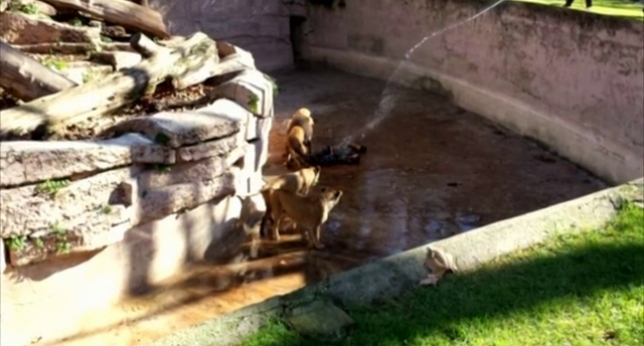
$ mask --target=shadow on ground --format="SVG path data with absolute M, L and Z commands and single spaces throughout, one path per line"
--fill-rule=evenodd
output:
M 640 237 L 634 242 L 613 246 L 605 244 L 592 244 L 562 253 L 557 253 L 548 248 L 540 252 L 539 256 L 523 259 L 511 264 L 492 267 L 467 275 L 453 275 L 446 278 L 436 287 L 419 287 L 396 299 L 349 312 L 356 323 L 348 335 L 339 345 L 459 345 L 472 344 L 477 332 L 488 336 L 494 324 L 503 328 L 517 328 L 517 316 L 547 314 L 558 305 L 573 301 L 591 305 L 591 299 L 600 296 L 606 299 L 606 294 L 636 289 L 641 290 L 644 279 L 644 238 Z M 272 346 L 327 345 L 324 341 L 302 338 L 281 324 L 275 324 L 245 341 L 244 346 Z M 570 308 L 570 334 L 589 333 L 584 328 L 576 328 L 576 316 L 583 316 L 586 311 L 575 311 Z M 606 315 L 598 323 L 607 328 L 605 332 L 610 332 L 613 311 L 605 311 Z M 583 335 L 590 342 L 601 342 L 603 335 Z M 644 333 L 644 327 L 633 327 L 635 332 Z M 637 297 L 631 302 L 633 310 L 637 308 Z M 544 326 L 532 326 L 538 329 Z M 614 305 L 612 309 L 620 309 Z

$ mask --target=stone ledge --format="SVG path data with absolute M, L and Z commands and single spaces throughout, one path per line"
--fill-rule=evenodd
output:
M 273 116 L 273 83 L 267 79 L 263 73 L 257 70 L 245 69 L 235 77 L 216 86 L 213 90 L 215 97 L 221 97 L 233 100 L 250 112 L 259 117 L 264 118 Z
M 207 158 L 224 155 L 231 152 L 235 149 L 244 146 L 246 143 L 244 134 L 240 132 L 228 137 L 204 142 L 191 146 L 181 147 L 176 150 L 176 161 L 177 163 L 201 160 Z
M 4 142 L 0 146 L 0 187 L 14 186 L 67 177 L 80 173 L 99 171 L 133 163 L 148 163 L 171 164 L 175 163 L 175 153 L 171 150 L 155 143 L 139 134 L 131 133 L 114 139 L 99 141 L 53 141 L 49 142 L 33 141 L 26 141 Z
M 244 124 L 242 119 L 226 114 L 233 108 L 216 102 L 211 105 L 197 110 L 180 112 L 163 112 L 150 116 L 140 117 L 128 120 L 118 124 L 113 128 L 116 133 L 136 132 L 142 134 L 155 142 L 171 148 L 178 148 L 182 146 L 191 145 L 217 138 L 223 138 L 239 132 Z M 242 106 L 235 105 L 239 108 Z
M 89 217 L 87 213 L 91 214 L 106 208 L 112 208 L 116 205 L 142 205 L 147 202 L 136 199 L 138 192 L 168 187 L 191 183 L 208 185 L 208 181 L 223 174 L 234 164 L 247 154 L 250 145 L 246 144 L 220 156 L 172 166 L 157 167 L 146 171 L 141 166 L 121 168 L 97 174 L 84 179 L 68 182 L 68 186 L 59 181 L 50 181 L 36 185 L 31 185 L 17 188 L 0 190 L 0 212 L 3 218 L 0 228 L 1 237 L 24 236 L 50 230 L 55 224 L 75 232 L 83 224 L 77 225 L 72 222 Z M 208 200 L 216 197 L 211 190 L 205 189 L 196 200 Z
M 135 225 L 160 219 L 169 215 L 192 209 L 211 200 L 234 194 L 235 188 L 236 172 L 230 171 L 220 176 L 206 181 L 178 184 L 166 186 L 155 190 L 145 191 L 142 192 L 138 210 L 133 223 Z
M 52 257 L 78 252 L 92 251 L 122 240 L 125 232 L 134 226 L 194 208 L 211 200 L 234 194 L 241 173 L 239 168 L 233 167 L 225 169 L 244 156 L 250 145 L 236 149 L 227 155 L 198 162 L 190 162 L 180 175 L 146 171 L 138 176 L 139 180 L 156 180 L 156 187 L 150 190 L 131 175 L 141 169 L 125 168 L 100 174 L 74 183 L 60 190 L 53 196 L 35 193 L 37 187 L 31 186 L 10 190 L 11 194 L 3 194 L 2 213 L 12 217 L 3 221 L 3 239 L 11 265 L 20 266 L 42 261 Z M 223 174 L 213 178 L 210 173 L 213 165 L 221 166 Z M 21 198 L 22 203 L 7 204 L 11 198 Z M 21 221 L 27 227 L 19 227 Z M 86 199 L 79 203 L 79 197 Z M 37 214 L 37 218 L 29 217 Z
M 194 182 L 199 182 L 206 181 L 226 173 L 227 169 L 246 154 L 248 144 L 223 155 L 211 157 L 197 161 L 193 161 L 181 163 L 170 166 L 166 166 L 167 169 L 159 169 L 144 171 L 138 178 L 139 189 L 148 190 L 158 189 L 166 186 Z
M 141 167 L 126 167 L 102 173 L 80 180 L 70 182 L 67 186 L 45 183 L 17 188 L 0 190 L 0 213 L 3 219 L 0 225 L 0 235 L 4 238 L 16 236 L 25 236 L 41 232 L 50 233 L 56 225 L 73 232 L 79 231 L 78 227 L 85 228 L 84 223 L 78 224 L 77 220 L 88 219 L 96 213 L 119 204 L 126 205 L 133 198 L 129 196 L 121 196 L 119 186 L 124 181 L 128 180 L 140 172 Z M 115 215 L 105 215 L 109 220 Z M 123 220 L 114 220 L 115 224 Z
M 118 206 L 107 215 L 103 210 L 92 213 L 90 217 L 76 219 L 74 230 L 68 230 L 61 226 L 56 226 L 52 233 L 45 233 L 41 236 L 34 234 L 17 238 L 13 237 L 4 241 L 7 245 L 8 256 L 10 264 L 14 266 L 22 266 L 46 260 L 52 257 L 64 256 L 72 253 L 85 252 L 99 249 L 122 240 L 126 231 L 131 228 L 126 215 L 126 209 L 122 206 Z M 110 217 L 113 215 L 121 216 L 116 218 Z
M 207 114 L 214 117 L 228 119 L 237 123 L 240 124 L 239 127 L 244 134 L 246 140 L 252 140 L 258 137 L 258 119 L 251 113 L 245 109 L 245 108 L 234 101 L 223 98 L 217 100 L 210 106 L 195 111 L 200 114 Z
M 90 225 L 95 228 L 108 228 L 115 224 L 130 221 L 130 217 L 107 213 L 102 219 L 105 225 L 100 226 L 91 220 L 96 219 L 95 214 L 114 208 L 118 205 L 129 206 L 136 205 L 122 212 L 138 214 L 134 209 L 145 210 L 156 217 L 168 209 L 176 211 L 175 207 L 163 207 L 161 211 L 153 210 L 159 206 L 157 202 L 148 208 L 144 204 L 149 202 L 150 198 L 136 197 L 148 190 L 163 190 L 168 188 L 169 200 L 176 204 L 183 197 L 172 197 L 173 190 L 182 195 L 186 189 L 181 186 L 190 183 L 196 183 L 195 187 L 200 191 L 195 197 L 193 203 L 184 203 L 184 208 L 190 208 L 218 196 L 219 190 L 210 186 L 208 182 L 214 178 L 224 174 L 241 159 L 249 155 L 248 150 L 254 147 L 244 141 L 241 132 L 223 140 L 207 143 L 206 150 L 200 152 L 198 156 L 209 156 L 199 161 L 185 162 L 171 166 L 159 166 L 146 170 L 141 166 L 128 167 L 111 170 L 78 180 L 49 180 L 39 184 L 0 190 L 0 212 L 4 218 L 0 228 L 2 238 L 30 236 L 35 233 L 41 236 L 46 235 L 57 227 L 65 228 L 71 232 L 82 233 Z M 63 164 L 58 175 L 68 175 L 71 171 L 65 171 L 66 161 L 57 161 Z M 236 180 L 244 172 L 239 172 L 231 184 L 233 192 L 238 184 Z M 133 215 L 131 222 L 137 224 L 146 218 Z M 164 155 L 172 150 L 153 144 Z M 54 163 L 56 150 L 52 150 L 47 157 Z M 74 155 L 88 152 L 71 152 L 69 158 L 73 160 Z M 88 146 L 101 152 L 101 147 L 93 144 Z M 114 164 L 114 156 L 107 156 L 111 159 L 102 161 Z M 47 143 L 55 147 L 61 143 L 55 142 Z M 142 146 L 141 150 L 145 151 L 151 147 Z M 90 156 L 85 160 L 91 160 L 95 156 Z M 72 166 L 76 162 L 71 161 L 68 165 Z M 128 150 L 125 156 L 133 154 Z M 136 139 L 141 136 L 132 134 Z M 69 144 L 63 143 L 62 148 Z

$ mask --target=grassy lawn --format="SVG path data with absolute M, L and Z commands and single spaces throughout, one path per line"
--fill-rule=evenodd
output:
M 559 236 L 549 242 L 504 258 L 471 275 L 450 275 L 443 279 L 437 287 L 419 287 L 396 299 L 371 307 L 348 311 L 356 322 L 348 337 L 337 345 L 371 346 L 400 345 L 428 346 L 467 345 L 518 345 L 522 346 L 569 345 L 644 345 L 644 210 L 629 205 L 623 209 L 612 223 L 604 229 L 577 235 Z M 271 346 L 326 345 L 321 341 L 303 339 L 284 325 L 276 322 L 266 327 L 257 334 L 246 339 L 244 346 Z
M 586 11 L 605 15 L 618 16 L 642 20 L 644 19 L 644 14 L 642 11 L 642 4 L 638 2 L 632 2 L 629 0 L 593 0 L 593 6 L 589 9 L 585 9 L 585 0 L 575 0 L 570 9 Z M 541 4 L 561 7 L 565 4 L 565 0 L 512 0 L 515 1 L 521 1 Z

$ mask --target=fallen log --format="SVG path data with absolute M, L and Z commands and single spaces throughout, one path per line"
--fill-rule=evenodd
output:
M 49 18 L 17 12 L 5 12 L 0 14 L 0 38 L 10 44 L 32 44 L 48 42 L 80 42 L 91 43 L 100 40 L 100 28 L 86 27 L 77 27 L 69 24 L 57 22 Z
M 67 89 L 77 85 L 76 83 L 50 69 L 1 40 L 0 41 L 0 75 L 0 86 L 13 96 L 24 101 L 29 101 Z
M 129 43 L 123 43 L 119 42 L 113 43 L 76 43 L 54 42 L 52 43 L 43 43 L 19 45 L 13 45 L 14 48 L 20 50 L 21 52 L 35 54 L 66 54 L 77 55 L 100 51 L 126 51 L 133 52 L 134 50 Z
M 108 22 L 113 23 L 138 32 L 142 32 L 149 35 L 165 39 L 171 37 L 168 33 L 162 17 L 158 12 L 153 10 L 146 6 L 142 6 L 133 2 L 125 0 L 94 0 L 90 1 L 76 0 L 42 0 L 58 8 L 69 9 L 85 12 Z
M 160 46 L 144 35 L 139 33 L 133 35 L 131 45 L 146 59 L 135 66 L 118 71 L 105 78 L 59 92 L 0 112 L 0 137 L 12 134 L 22 136 L 36 131 L 39 133 L 46 128 L 50 133 L 58 131 L 67 124 L 82 122 L 93 117 L 108 114 L 124 106 L 137 100 L 144 95 L 153 93 L 158 84 L 171 77 L 174 83 L 184 85 L 187 79 L 196 84 L 204 81 L 194 78 L 195 74 L 200 74 L 200 67 L 209 68 L 210 61 L 218 61 L 215 42 L 206 35 L 199 31 L 175 46 L 166 47 Z M 216 69 L 211 73 L 219 73 Z M 212 76 L 202 76 L 207 78 Z

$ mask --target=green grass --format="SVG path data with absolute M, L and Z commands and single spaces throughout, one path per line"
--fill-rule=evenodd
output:
M 544 244 L 507 256 L 470 275 L 448 275 L 435 287 L 418 287 L 396 299 L 365 308 L 347 311 L 357 321 L 346 339 L 336 345 L 376 346 L 403 345 L 415 346 L 482 345 L 558 346 L 563 345 L 644 345 L 644 210 L 627 205 L 605 229 L 574 235 L 561 235 Z M 270 346 L 325 345 L 325 342 L 303 339 L 281 323 L 274 322 L 245 340 L 243 346 Z
M 642 11 L 642 4 L 638 2 L 632 2 L 628 0 L 593 0 L 593 6 L 589 9 L 585 9 L 585 0 L 575 0 L 570 9 L 577 10 L 606 15 L 624 17 L 632 19 L 644 20 L 644 14 Z M 565 4 L 565 0 L 512 0 L 514 1 L 518 1 L 534 3 L 553 6 L 561 7 Z

